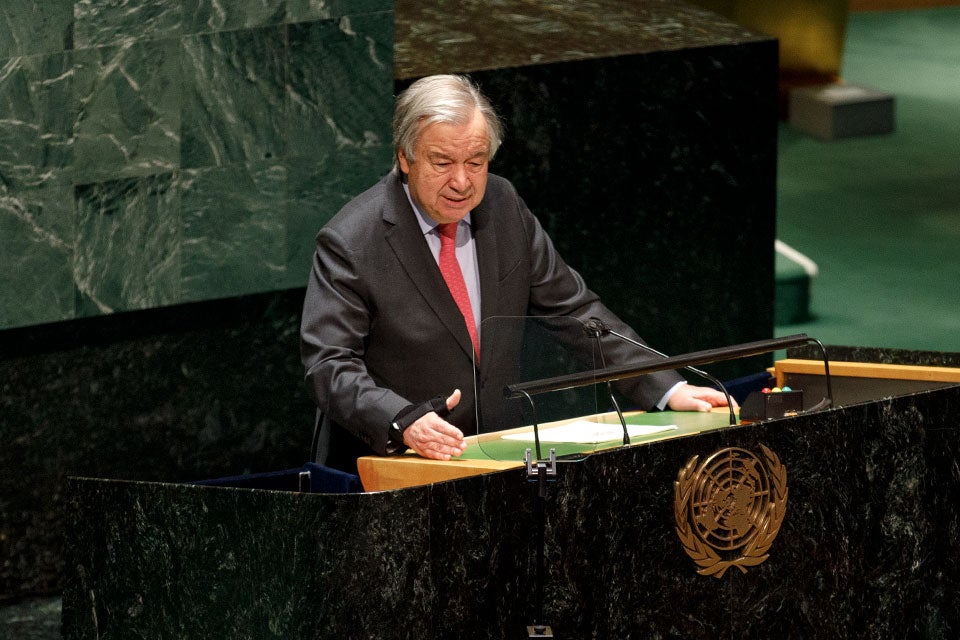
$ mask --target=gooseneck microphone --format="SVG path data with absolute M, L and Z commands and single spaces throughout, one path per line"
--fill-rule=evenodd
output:
M 595 338 L 600 360 L 601 368 L 606 368 L 601 337 L 603 334 L 603 323 L 595 318 L 591 318 L 590 322 L 586 323 L 586 328 L 589 334 Z M 626 446 L 630 444 L 630 440 L 629 431 L 624 417 L 614 393 L 611 381 L 607 381 L 606 385 L 608 390 L 609 398 L 616 412 L 622 427 L 623 435 L 622 443 Z
M 611 335 L 653 355 L 663 358 L 668 358 L 667 355 L 647 345 L 620 333 L 610 328 L 600 318 L 592 317 L 585 323 L 588 330 L 597 336 L 599 342 L 599 335 Z M 693 366 L 684 366 L 683 368 L 707 380 L 721 390 L 726 397 L 729 413 L 731 426 L 738 425 L 731 397 L 722 383 L 713 376 Z

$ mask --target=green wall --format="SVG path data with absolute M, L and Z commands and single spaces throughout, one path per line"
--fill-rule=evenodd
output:
M 388 0 L 108 0 L 29 0 L 0 7 L 0 329 L 302 286 L 306 280 L 315 232 L 345 202 L 389 169 L 393 78 L 393 3 Z

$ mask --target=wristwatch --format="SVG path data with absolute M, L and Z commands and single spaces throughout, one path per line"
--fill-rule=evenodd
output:
M 410 405 L 398 413 L 394 420 L 390 425 L 388 432 L 388 439 L 389 443 L 400 446 L 406 446 L 403 440 L 403 435 L 406 429 L 420 418 L 430 412 L 436 412 L 442 416 L 446 416 L 449 412 L 446 407 L 446 402 L 444 396 L 438 396 L 430 400 L 417 405 Z
M 403 435 L 409 424 L 402 425 L 397 421 L 395 421 L 390 424 L 388 435 L 389 442 L 398 445 L 405 446 Z

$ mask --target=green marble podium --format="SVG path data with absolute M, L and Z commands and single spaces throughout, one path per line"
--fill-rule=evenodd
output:
M 818 412 L 595 453 L 579 463 L 562 464 L 547 498 L 545 618 L 559 638 L 835 638 L 950 637 L 960 626 L 960 426 L 960 385 L 932 389 L 865 401 Z M 212 638 L 523 638 L 534 614 L 535 484 L 528 483 L 525 470 L 515 469 L 421 487 L 379 493 L 334 495 L 75 478 L 68 484 L 70 515 L 63 607 L 63 637 Z M 714 576 L 699 574 L 676 532 L 674 484 L 689 461 L 727 448 L 774 453 L 784 474 L 782 523 L 764 562 Z M 957 366 L 959 355 L 833 349 L 832 358 Z

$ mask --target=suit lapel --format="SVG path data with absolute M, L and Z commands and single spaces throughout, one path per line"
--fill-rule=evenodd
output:
M 498 302 L 499 261 L 496 238 L 496 226 L 494 222 L 492 213 L 485 204 L 485 200 L 471 213 L 479 273 L 481 300 L 481 321 L 497 314 Z M 481 351 L 483 348 L 483 341 L 481 336 Z
M 383 218 L 387 225 L 385 237 L 406 274 L 420 292 L 430 308 L 447 330 L 454 336 L 466 355 L 472 358 L 472 345 L 461 314 L 440 273 L 439 268 L 426 242 L 397 174 L 391 174 L 387 179 L 387 200 Z

